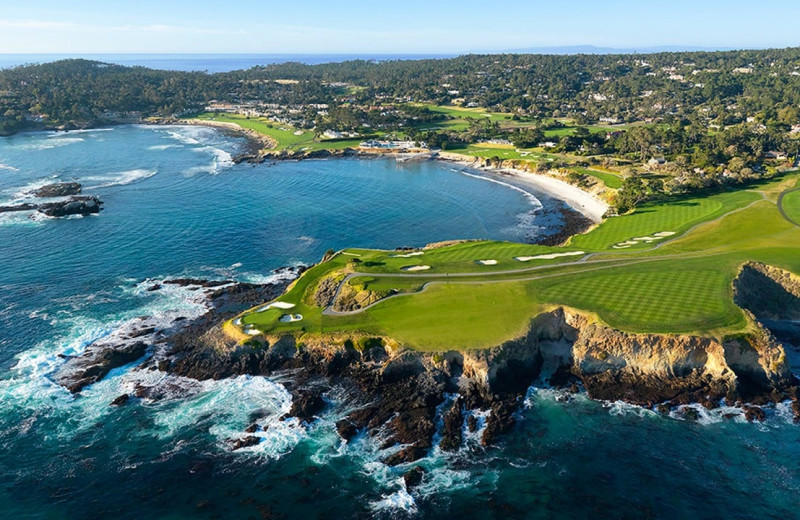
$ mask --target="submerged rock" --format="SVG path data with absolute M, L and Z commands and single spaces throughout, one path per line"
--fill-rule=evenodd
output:
M 228 441 L 230 442 L 232 451 L 240 450 L 241 449 L 254 446 L 260 443 L 261 440 L 262 439 L 256 436 L 249 435 L 242 438 Z
M 426 472 L 425 473 L 425 469 L 420 466 L 416 466 L 410 470 L 403 475 L 403 479 L 407 490 L 410 490 L 420 485 Z
M 765 411 L 761 408 L 757 406 L 744 406 L 743 408 L 746 420 L 749 422 L 755 422 L 753 421 L 764 422 L 766 419 L 766 415 Z
M 130 395 L 126 393 L 119 396 L 113 400 L 110 404 L 112 406 L 120 406 L 125 404 L 129 401 L 130 397 Z
M 11 206 L 0 206 L 0 213 L 13 212 L 30 211 L 38 209 L 38 205 L 30 203 L 25 203 Z

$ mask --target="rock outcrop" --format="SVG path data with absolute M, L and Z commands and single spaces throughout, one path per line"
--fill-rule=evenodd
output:
M 46 215 L 52 217 L 63 217 L 75 215 L 85 216 L 101 212 L 103 202 L 96 197 L 90 196 L 82 196 L 80 197 L 73 197 L 65 201 L 53 202 L 39 205 L 37 210 Z
M 33 191 L 32 194 L 37 197 L 46 198 L 72 196 L 80 194 L 82 190 L 82 184 L 75 182 L 67 182 L 63 183 L 56 183 L 43 186 Z

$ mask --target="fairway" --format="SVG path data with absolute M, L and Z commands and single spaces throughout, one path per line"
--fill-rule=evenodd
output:
M 221 114 L 205 113 L 194 118 L 203 121 L 211 121 L 236 124 L 246 129 L 254 131 L 272 138 L 277 142 L 276 150 L 289 149 L 298 149 L 304 146 L 314 144 L 314 133 L 310 131 L 301 131 L 294 128 L 271 121 L 265 118 L 248 118 L 244 116 L 233 114 Z M 297 136 L 295 132 L 302 132 Z
M 529 298 L 526 288 L 522 285 L 510 283 L 496 284 L 456 285 L 443 283 L 433 285 L 419 296 L 398 296 L 372 309 L 367 313 L 373 321 L 381 324 L 381 332 L 412 348 L 430 350 L 446 350 L 456 345 L 461 349 L 487 348 L 524 334 L 531 316 L 537 313 L 539 306 Z
M 551 279 L 533 283 L 538 298 L 550 304 L 563 304 L 573 307 L 591 310 L 610 326 L 634 332 L 645 332 L 656 331 L 664 333 L 679 332 L 710 331 L 727 327 L 735 329 L 745 327 L 744 314 L 733 304 L 731 290 L 732 277 L 729 273 L 703 268 L 703 262 L 678 264 L 666 261 L 633 268 L 621 268 L 607 272 L 578 274 L 569 278 Z
M 610 218 L 586 234 L 573 237 L 566 246 L 556 247 L 487 241 L 462 242 L 412 251 L 347 250 L 307 271 L 280 300 L 297 304 L 290 312 L 303 315 L 303 321 L 293 322 L 276 309 L 244 313 L 241 321 L 269 335 L 367 334 L 384 336 L 410 348 L 433 351 L 488 348 L 525 334 L 534 316 L 560 305 L 581 311 L 618 330 L 639 333 L 684 334 L 719 337 L 747 332 L 751 326 L 745 313 L 733 302 L 733 283 L 743 262 L 760 261 L 796 272 L 800 271 L 800 228 L 784 218 L 777 204 L 779 197 L 788 216 L 800 216 L 800 191 L 792 191 L 800 176 L 794 173 L 750 187 L 704 195 L 684 196 L 644 205 L 628 215 Z M 319 305 L 316 292 L 326 278 L 328 286 L 343 287 L 363 305 L 340 313 Z M 614 249 L 621 243 L 630 243 L 627 249 Z M 425 266 L 426 270 L 416 271 L 413 266 Z

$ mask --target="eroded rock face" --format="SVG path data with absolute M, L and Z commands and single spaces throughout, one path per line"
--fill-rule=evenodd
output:
M 81 356 L 68 360 L 55 375 L 54 380 L 68 389 L 71 393 L 77 393 L 87 386 L 99 381 L 112 370 L 133 362 L 144 356 L 147 350 L 147 344 L 141 341 L 131 343 L 111 344 L 94 344 L 87 348 L 87 352 Z M 116 402 L 113 404 L 124 404 Z
M 220 321 L 259 301 L 269 301 L 281 293 L 286 285 L 269 287 L 234 284 L 220 285 L 194 280 L 163 281 L 210 290 L 215 310 L 162 341 L 155 354 L 143 367 L 199 380 L 218 379 L 242 375 L 281 375 L 294 399 L 289 415 L 311 423 L 326 408 L 325 392 L 332 387 L 345 391 L 349 413 L 337 423 L 337 431 L 347 441 L 362 433 L 379 438 L 391 453 L 384 461 L 389 464 L 409 463 L 428 455 L 438 432 L 442 450 L 457 450 L 464 444 L 462 430 L 476 431 L 479 422 L 469 410 L 489 411 L 481 439 L 486 446 L 495 443 L 511 430 L 524 395 L 546 366 L 550 384 L 577 391 L 581 384 L 592 398 L 625 401 L 643 405 L 700 403 L 713 408 L 723 396 L 728 402 L 747 401 L 756 404 L 797 398 L 796 382 L 789 369 L 782 345 L 753 318 L 755 332 L 726 340 L 690 336 L 624 333 L 599 324 L 584 314 L 563 308 L 535 317 L 526 335 L 488 350 L 431 353 L 403 350 L 385 338 L 303 338 L 303 343 L 291 336 L 273 339 L 254 339 L 241 346 L 221 331 Z M 99 375 L 92 359 L 73 363 L 73 380 L 83 382 Z M 135 389 L 135 397 L 157 399 L 158 389 Z M 758 410 L 752 409 L 748 415 L 759 421 Z M 800 418 L 800 405 L 792 408 Z M 131 342 L 139 340 L 133 332 Z
M 800 320 L 800 277 L 781 269 L 756 262 L 749 262 L 743 265 L 734 284 L 735 302 L 741 307 L 750 311 L 760 320 L 788 320 L 795 321 Z

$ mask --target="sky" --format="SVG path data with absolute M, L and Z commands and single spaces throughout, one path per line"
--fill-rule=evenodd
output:
M 71 54 L 122 53 L 214 53 L 305 54 L 386 53 L 447 54 L 520 50 L 531 48 L 588 45 L 625 49 L 671 46 L 714 48 L 756 48 L 800 46 L 800 3 L 796 0 L 549 0 L 460 1 L 444 0 L 374 0 L 370 1 L 280 0 L 0 0 L 0 53 L 56 53 Z

